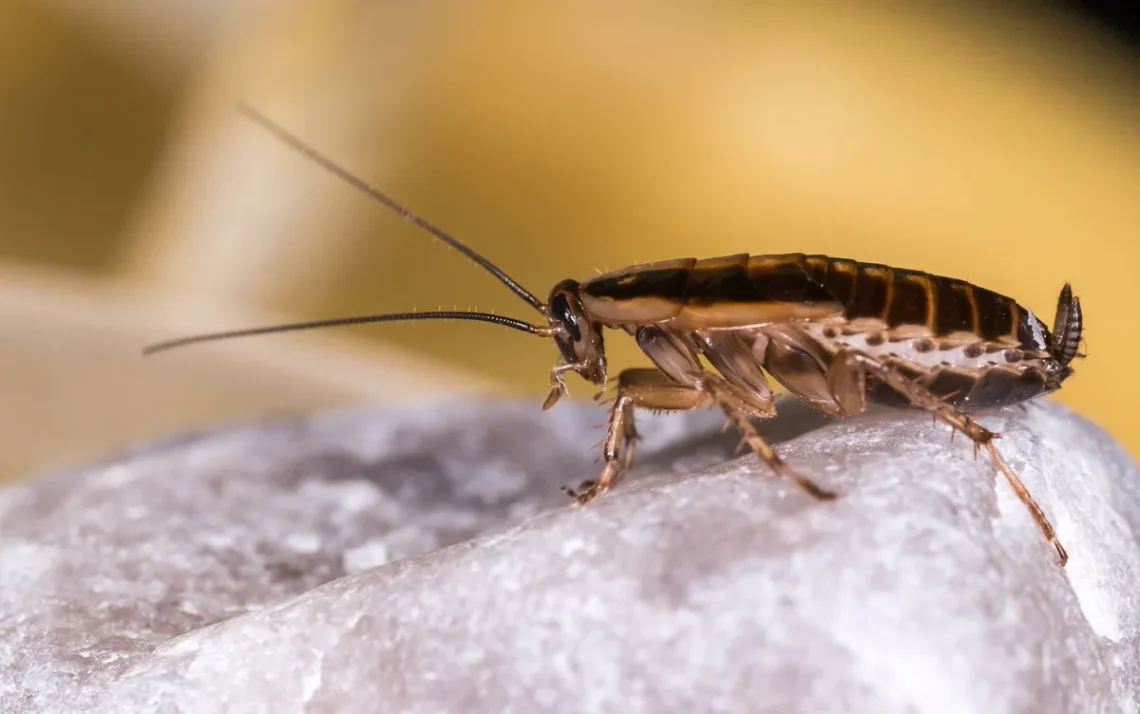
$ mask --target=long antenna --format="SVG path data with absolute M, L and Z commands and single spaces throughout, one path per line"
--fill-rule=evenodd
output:
M 466 320 L 486 322 L 541 336 L 550 336 L 551 328 L 537 326 L 518 320 L 489 313 L 457 311 L 434 311 L 436 312 L 401 313 L 369 315 L 284 324 L 263 327 L 197 335 L 162 342 L 146 347 L 143 351 L 144 355 L 160 352 L 191 344 L 234 338 L 282 332 L 371 323 L 426 320 Z
M 490 261 L 461 241 L 414 213 L 391 197 L 318 152 L 259 112 L 244 103 L 240 103 L 238 109 L 249 118 L 268 130 L 296 151 L 387 207 L 418 227 L 451 246 L 499 280 L 539 312 L 545 314 L 545 307 L 535 296 Z

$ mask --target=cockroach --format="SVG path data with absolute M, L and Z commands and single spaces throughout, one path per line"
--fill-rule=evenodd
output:
M 602 450 L 601 475 L 568 492 L 578 504 L 586 504 L 618 484 L 631 467 L 638 435 L 634 427 L 634 410 L 678 411 L 717 406 L 739 430 L 743 440 L 777 475 L 791 479 L 816 499 L 829 500 L 838 496 L 788 466 L 754 428 L 751 418 L 772 418 L 777 412 L 767 373 L 792 394 L 830 416 L 861 414 L 869 404 L 925 410 L 972 440 L 975 454 L 982 447 L 1033 517 L 1063 567 L 1069 557 L 1043 511 L 993 444 L 998 435 L 977 423 L 970 414 L 1020 403 L 1056 391 L 1072 373 L 1082 336 L 1082 307 L 1067 283 L 1060 292 L 1052 332 L 1029 310 L 1010 298 L 958 279 L 878 264 L 812 254 L 750 255 L 745 253 L 705 259 L 685 258 L 628 267 L 581 281 L 566 279 L 553 286 L 545 303 L 480 254 L 324 156 L 244 104 L 240 111 L 297 151 L 459 252 L 499 280 L 543 317 L 541 325 L 485 312 L 443 311 L 366 315 L 197 335 L 155 344 L 143 351 L 151 353 L 193 343 L 262 334 L 342 325 L 421 320 L 479 320 L 554 340 L 560 358 L 549 374 L 550 390 L 542 409 L 550 409 L 567 390 L 562 377 L 571 371 L 606 393 L 608 374 L 603 336 L 606 329 L 627 331 L 655 367 L 625 369 L 619 373 Z

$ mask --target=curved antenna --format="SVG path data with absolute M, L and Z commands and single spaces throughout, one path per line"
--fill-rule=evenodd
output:
M 465 244 L 411 211 L 391 197 L 307 145 L 295 136 L 246 104 L 242 103 L 237 108 L 246 116 L 272 133 L 289 146 L 307 158 L 395 212 L 408 221 L 454 248 L 495 277 L 539 312 L 545 314 L 545 307 L 535 296 L 490 261 Z
M 522 321 L 489 313 L 458 311 L 437 311 L 433 312 L 380 314 L 302 322 L 195 335 L 157 343 L 143 349 L 143 354 L 147 355 L 192 344 L 280 332 L 296 331 L 328 327 L 375 323 L 424 320 L 465 320 L 486 322 L 540 336 L 550 336 L 553 332 L 553 328 L 532 325 Z

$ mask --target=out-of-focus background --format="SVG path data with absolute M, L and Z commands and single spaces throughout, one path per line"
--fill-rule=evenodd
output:
M 321 407 L 499 393 L 543 395 L 556 350 L 544 341 L 480 324 L 409 324 L 257 338 L 142 359 L 144 343 L 189 332 L 372 311 L 476 307 L 530 318 L 526 307 L 460 257 L 301 158 L 235 112 L 239 100 L 249 104 L 490 256 L 542 297 L 558 279 L 671 257 L 795 251 L 820 252 L 958 276 L 1010 295 L 1051 319 L 1058 290 L 1069 279 L 1086 307 L 1088 359 L 1059 396 L 1140 452 L 1134 409 L 1140 390 L 1136 306 L 1140 291 L 1140 46 L 1127 27 L 1061 2 L 845 1 L 743 3 L 662 1 L 551 3 L 350 0 L 170 1 L 0 0 L 0 480 L 117 449 L 136 440 L 227 420 L 265 417 Z M 608 342 L 614 367 L 643 362 L 628 340 Z M 572 395 L 587 399 L 593 390 L 572 380 Z

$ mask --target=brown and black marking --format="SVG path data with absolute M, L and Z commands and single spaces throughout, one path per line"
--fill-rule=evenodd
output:
M 852 415 L 864 411 L 869 403 L 926 410 L 985 449 L 1055 549 L 1062 566 L 1068 558 L 1047 518 L 993 444 L 996 435 L 975 422 L 970 413 L 1019 403 L 1054 391 L 1073 373 L 1070 364 L 1079 354 L 1083 323 L 1080 304 L 1066 283 L 1060 294 L 1052 332 L 1028 310 L 1012 299 L 961 280 L 878 264 L 807 254 L 759 255 L 740 254 L 706 259 L 686 258 L 630 267 L 583 281 L 562 280 L 543 302 L 480 254 L 317 152 L 247 106 L 241 110 L 299 152 L 471 259 L 543 316 L 539 324 L 481 312 L 448 311 L 370 315 L 200 335 L 157 344 L 146 352 L 217 339 L 338 325 L 434 319 L 483 321 L 555 340 L 561 361 L 550 370 L 550 392 L 542 408 L 551 408 L 566 391 L 563 376 L 571 372 L 602 388 L 609 380 L 603 336 L 606 328 L 629 332 L 655 367 L 622 370 L 617 378 L 599 477 L 571 494 L 583 505 L 617 484 L 632 464 L 637 436 L 634 409 L 670 411 L 718 406 L 740 430 L 743 441 L 778 474 L 788 477 L 819 499 L 834 499 L 835 494 L 795 471 L 762 438 L 749 419 L 774 417 L 777 409 L 769 375 L 798 397 L 830 415 Z
M 629 324 L 655 324 L 670 330 L 692 330 L 707 312 L 717 312 L 716 292 L 720 291 L 720 321 L 704 320 L 698 330 L 754 330 L 774 320 L 770 312 L 788 305 L 799 306 L 822 326 L 814 337 L 821 350 L 830 355 L 855 343 L 874 350 L 889 342 L 886 360 L 955 407 L 971 413 L 1017 403 L 1055 390 L 1071 372 L 1067 365 L 1076 354 L 1080 326 L 1079 303 L 1065 349 L 1059 347 L 1044 324 L 1013 299 L 957 279 L 917 271 L 826 256 L 797 254 L 760 256 L 740 255 L 701 260 L 687 259 L 637 266 L 591 279 L 578 286 L 586 310 L 609 319 L 601 321 L 611 328 Z M 867 387 L 869 401 L 895 407 L 916 407 L 907 396 L 873 377 Z M 939 364 L 919 370 L 899 353 L 934 356 Z M 1065 306 L 1073 304 L 1071 291 L 1060 299 Z M 804 321 L 778 315 L 792 324 Z M 984 355 L 1002 352 L 990 360 Z

